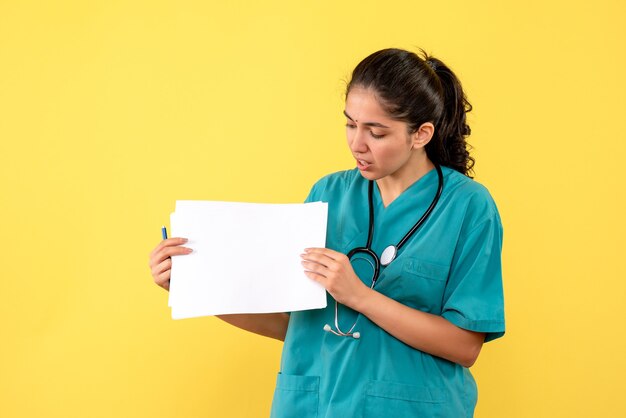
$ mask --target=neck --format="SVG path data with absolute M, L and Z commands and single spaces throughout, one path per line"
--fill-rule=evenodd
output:
M 376 181 L 378 187 L 382 198 L 383 204 L 386 207 L 409 187 L 427 173 L 434 168 L 434 164 L 429 160 L 425 153 L 422 155 L 417 155 L 402 169 L 397 172 L 377 180 Z

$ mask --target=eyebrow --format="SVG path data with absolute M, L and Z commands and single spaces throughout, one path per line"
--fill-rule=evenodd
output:
M 389 128 L 389 127 L 377 122 L 364 122 L 363 125 L 368 126 L 378 127 L 383 128 Z M 348 115 L 346 111 L 344 109 L 343 113 L 347 118 L 354 122 L 354 119 Z

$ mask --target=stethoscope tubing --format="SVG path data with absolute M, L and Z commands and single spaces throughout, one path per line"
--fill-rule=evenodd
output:
M 419 220 L 417 221 L 411 229 L 399 242 L 396 246 L 396 249 L 399 250 L 412 236 L 421 226 L 426 220 L 434 209 L 439 200 L 443 190 L 443 174 L 441 168 L 438 164 L 435 164 L 435 169 L 437 170 L 438 178 L 438 188 L 435 196 L 430 205 Z
M 369 226 L 367 243 L 365 247 L 358 247 L 354 248 L 348 252 L 347 257 L 351 260 L 357 253 L 367 254 L 374 262 L 372 262 L 374 271 L 370 288 L 374 288 L 379 276 L 381 265 L 381 259 L 371 248 L 373 238 L 374 226 L 374 216 L 373 193 L 374 181 L 370 180 L 368 186 Z M 384 264 L 387 265 L 393 261 L 401 247 L 410 239 L 425 222 L 436 206 L 442 194 L 444 184 L 442 171 L 439 165 L 435 164 L 438 176 L 438 189 L 430 205 L 420 218 L 398 243 L 396 246 L 389 246 L 385 251 L 389 248 L 393 249 L 391 259 Z M 338 313 L 338 302 L 335 300 L 335 323 L 336 331 L 331 328 L 327 323 L 323 329 L 338 336 L 351 336 L 356 339 L 360 339 L 360 332 L 353 332 L 357 322 L 356 320 L 347 332 L 342 331 L 339 326 Z
M 358 253 L 368 254 L 374 261 L 374 266 L 373 285 L 378 280 L 381 264 L 381 258 L 372 250 L 371 246 L 373 238 L 375 220 L 374 216 L 373 193 L 374 181 L 370 179 L 368 187 L 369 220 L 368 237 L 366 247 L 358 247 L 354 248 L 348 252 L 347 257 L 350 259 Z M 425 222 L 436 206 L 439 200 L 443 190 L 443 174 L 440 166 L 435 164 L 438 176 L 438 189 L 430 205 L 417 222 L 413 226 L 395 246 L 396 254 L 404 245 L 417 231 Z

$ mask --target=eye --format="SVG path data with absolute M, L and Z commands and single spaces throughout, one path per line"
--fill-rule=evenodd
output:
M 350 123 L 346 123 L 345 127 L 346 126 L 348 128 L 356 128 L 356 125 Z
M 384 137 L 386 135 L 382 134 L 384 135 L 378 135 L 371 131 L 370 130 L 370 134 L 373 138 L 378 139 L 380 139 Z

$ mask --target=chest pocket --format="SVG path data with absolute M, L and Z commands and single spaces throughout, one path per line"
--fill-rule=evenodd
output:
M 381 275 L 381 279 L 376 286 L 376 290 L 410 307 L 434 314 L 441 314 L 443 298 L 450 266 L 444 266 L 413 257 L 399 257 L 386 268 Z

